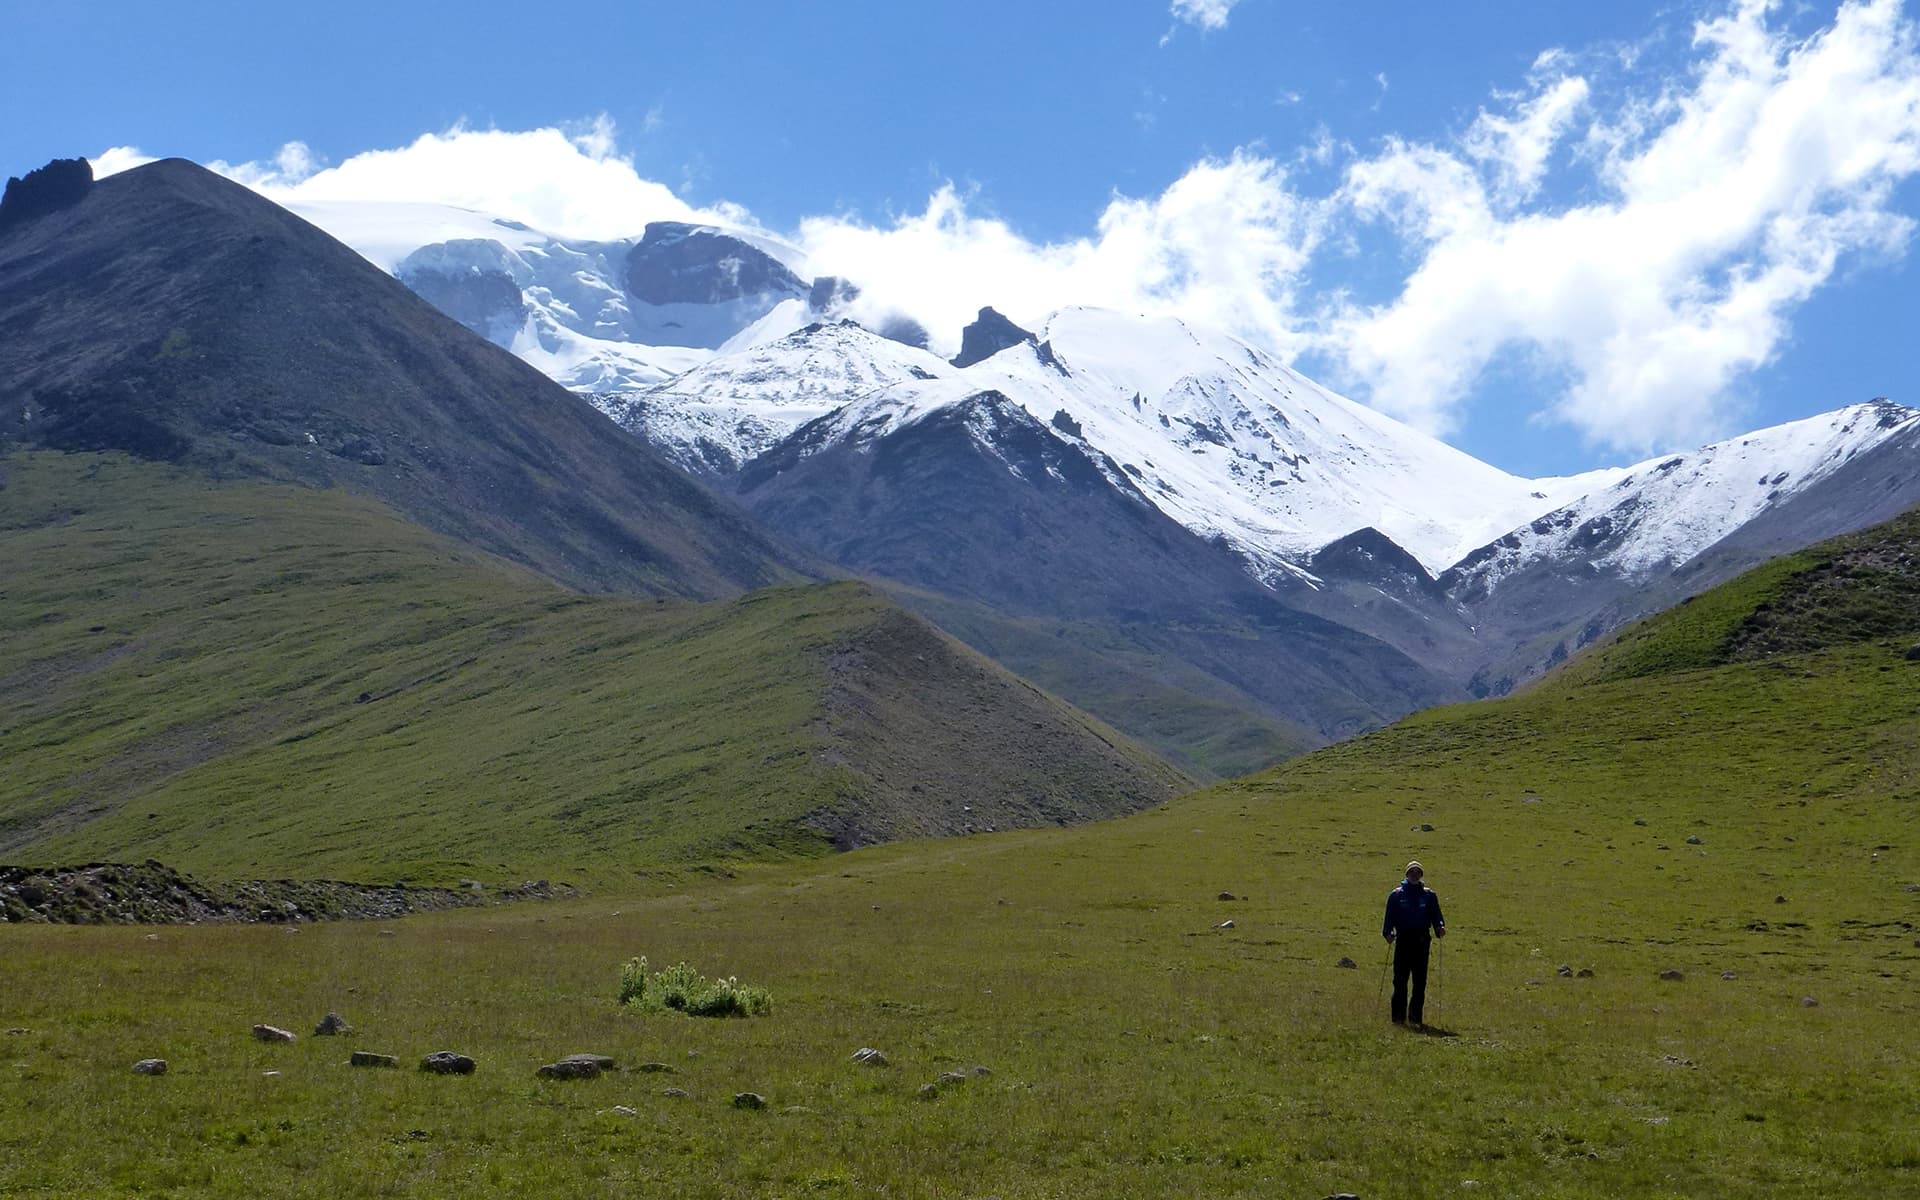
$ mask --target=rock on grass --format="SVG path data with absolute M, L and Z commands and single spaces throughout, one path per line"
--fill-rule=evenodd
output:
M 475 1060 L 468 1056 L 448 1051 L 430 1053 L 422 1059 L 419 1069 L 428 1073 L 467 1075 L 473 1074 L 476 1068 Z

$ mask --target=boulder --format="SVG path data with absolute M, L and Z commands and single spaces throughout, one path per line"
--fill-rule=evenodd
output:
M 439 1051 L 427 1055 L 421 1061 L 419 1069 L 428 1073 L 467 1075 L 473 1074 L 477 1065 L 474 1059 L 468 1056 L 448 1051 Z
M 597 1078 L 601 1073 L 601 1069 L 597 1062 L 587 1059 L 569 1059 L 547 1064 L 537 1068 L 536 1074 L 539 1078 L 559 1080 L 573 1080 Z
M 589 1062 L 595 1065 L 598 1070 L 603 1072 L 616 1070 L 616 1060 L 611 1056 L 592 1053 L 573 1053 L 565 1056 L 557 1061 L 562 1063 L 571 1062 Z

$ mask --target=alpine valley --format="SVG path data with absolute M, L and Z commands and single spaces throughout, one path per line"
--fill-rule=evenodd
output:
M 459 320 L 574 389 L 673 462 L 734 497 L 767 526 L 826 562 L 864 577 L 982 652 L 1130 733 L 1200 776 L 1236 774 L 1440 701 L 1506 693 L 1615 628 L 1785 551 L 1886 519 L 1920 501 L 1920 413 L 1879 398 L 1679 454 L 1566 478 L 1519 479 L 1314 383 L 1255 345 L 1191 323 L 1079 307 L 1044 315 L 1026 329 L 989 307 L 965 330 L 929 332 L 863 300 L 858 281 L 811 273 L 799 251 L 751 231 L 658 223 L 619 243 L 571 243 L 483 214 L 431 207 L 330 204 L 302 210 Z

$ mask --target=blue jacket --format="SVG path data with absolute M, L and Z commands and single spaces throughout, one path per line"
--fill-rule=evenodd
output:
M 1403 880 L 1400 886 L 1390 892 L 1386 902 L 1383 936 L 1392 933 L 1399 937 L 1412 936 L 1428 937 L 1430 930 L 1444 930 L 1445 923 L 1437 893 L 1423 884 Z

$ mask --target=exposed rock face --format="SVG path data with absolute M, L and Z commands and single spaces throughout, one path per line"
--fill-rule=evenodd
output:
M 526 320 L 525 298 L 513 276 L 504 269 L 441 269 L 413 263 L 417 255 L 402 264 L 397 276 L 421 297 L 474 332 L 498 345 L 509 346 Z
M 963 329 L 961 351 L 950 361 L 954 367 L 965 368 L 1022 342 L 1038 342 L 1034 334 L 1015 324 L 991 307 L 982 307 L 975 321 Z
M 84 199 L 94 182 L 92 168 L 86 158 L 56 159 L 22 177 L 9 178 L 0 201 L 0 233 L 42 215 L 75 205 Z
M 649 223 L 641 241 L 628 254 L 625 284 L 630 294 L 644 303 L 656 305 L 713 304 L 771 295 L 779 298 L 808 296 L 813 290 L 776 259 L 744 241 L 711 228 L 676 222 Z

